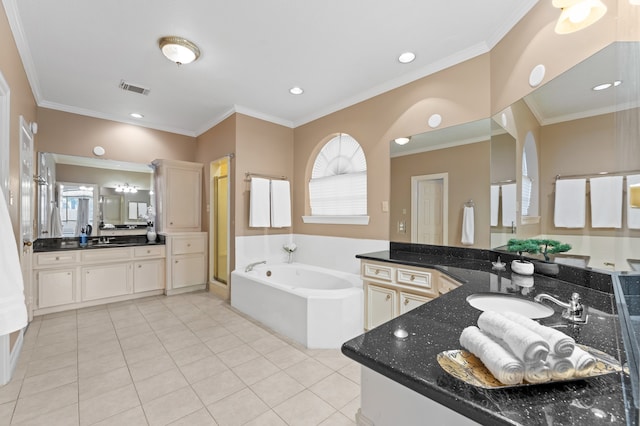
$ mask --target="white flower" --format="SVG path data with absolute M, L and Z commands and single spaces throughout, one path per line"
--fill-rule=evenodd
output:
M 283 245 L 283 249 L 288 252 L 291 253 L 295 252 L 297 248 L 296 244 L 292 242 L 292 243 L 287 244 Z

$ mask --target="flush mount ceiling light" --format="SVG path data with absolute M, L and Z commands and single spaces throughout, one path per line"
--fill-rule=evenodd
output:
M 406 137 L 401 137 L 394 139 L 394 142 L 399 145 L 406 145 L 410 140 L 410 138 Z
M 300 87 L 297 86 L 290 88 L 289 91 L 292 95 L 300 95 L 304 93 L 304 90 Z
M 591 25 L 603 17 L 607 11 L 607 7 L 599 0 L 551 0 L 554 7 L 563 9 L 555 27 L 556 34 L 569 34 L 583 29 Z
M 184 38 L 173 36 L 167 36 L 159 39 L 158 43 L 161 50 L 166 58 L 179 65 L 188 64 L 198 59 L 200 55 L 200 50 L 194 43 Z
M 415 58 L 416 57 L 415 53 L 411 52 L 405 52 L 400 55 L 399 54 L 398 61 L 401 63 L 406 64 L 412 62 Z

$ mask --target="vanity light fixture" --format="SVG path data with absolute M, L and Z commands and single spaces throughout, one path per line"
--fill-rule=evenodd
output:
M 293 95 L 300 95 L 304 93 L 304 91 L 301 87 L 295 86 L 291 88 L 290 87 L 289 92 Z
M 127 183 L 123 184 L 125 185 L 120 185 L 118 184 L 115 189 L 115 192 L 122 193 L 137 193 L 138 191 L 136 187 L 135 186 L 131 186 Z
M 406 145 L 410 140 L 410 138 L 406 137 L 401 137 L 394 139 L 394 142 L 399 145 Z
M 411 52 L 405 52 L 401 54 L 400 54 L 398 58 L 398 62 L 405 64 L 409 63 L 415 60 L 416 56 L 415 53 Z
M 128 114 L 133 118 L 140 119 L 144 117 L 145 116 L 139 113 L 135 113 L 136 112 Z
M 166 58 L 179 65 L 188 64 L 198 59 L 200 55 L 200 49 L 192 42 L 183 38 L 175 36 L 166 36 L 159 39 L 158 44 L 163 54 Z
M 607 11 L 606 5 L 600 0 L 551 0 L 554 7 L 562 9 L 562 11 L 555 27 L 556 34 L 569 34 L 583 29 L 595 23 L 605 15 Z

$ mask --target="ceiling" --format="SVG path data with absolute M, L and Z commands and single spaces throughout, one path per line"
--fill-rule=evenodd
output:
M 532 0 L 506 2 L 502 0 L 422 0 L 371 1 L 359 0 L 298 1 L 294 0 L 145 0 L 78 1 L 2 0 L 35 97 L 39 106 L 194 136 L 201 134 L 236 111 L 292 128 L 489 51 L 538 1 Z M 192 64 L 177 66 L 162 56 L 157 44 L 159 37 L 173 35 L 189 39 L 199 46 L 202 56 Z M 122 80 L 151 90 L 147 96 L 125 91 L 118 87 Z M 396 58 L 404 51 L 413 51 L 418 57 L 410 64 L 400 64 Z M 288 93 L 292 86 L 300 86 L 306 91 L 297 97 Z M 132 112 L 144 114 L 139 121 L 128 116 Z

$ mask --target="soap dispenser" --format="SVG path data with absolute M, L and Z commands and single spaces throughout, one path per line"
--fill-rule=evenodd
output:
M 86 247 L 88 244 L 88 236 L 87 236 L 85 228 L 83 228 L 81 229 L 80 238 L 80 246 L 82 247 Z

